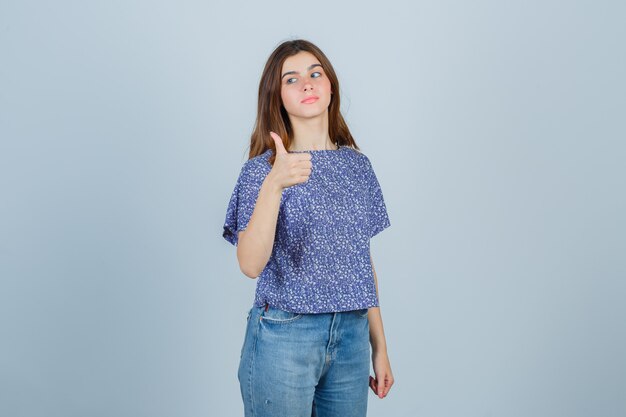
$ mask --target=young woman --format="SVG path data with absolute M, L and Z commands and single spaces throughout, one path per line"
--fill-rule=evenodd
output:
M 246 417 L 366 417 L 368 385 L 381 399 L 386 396 L 394 382 L 388 357 L 379 304 L 377 280 L 370 252 L 370 239 L 390 224 L 381 189 L 368 157 L 361 153 L 340 113 L 339 83 L 331 63 L 318 47 L 306 40 L 290 40 L 279 45 L 269 57 L 260 80 L 256 125 L 252 134 L 249 158 L 243 165 L 227 208 L 223 237 L 236 246 L 239 267 L 246 276 L 257 279 L 254 303 L 248 314 L 245 338 L 241 351 L 238 376 Z M 371 357 L 375 378 L 370 376 L 370 343 Z

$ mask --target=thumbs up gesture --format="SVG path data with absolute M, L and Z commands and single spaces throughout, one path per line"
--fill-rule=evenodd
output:
M 307 181 L 311 173 L 312 168 L 311 153 L 288 153 L 284 146 L 281 138 L 275 132 L 269 131 L 276 145 L 276 158 L 272 169 L 270 172 L 279 186 L 284 189 L 293 185 Z

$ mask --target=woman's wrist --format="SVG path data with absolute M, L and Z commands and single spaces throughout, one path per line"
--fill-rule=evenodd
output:
M 372 347 L 372 356 L 374 357 L 383 355 L 387 355 L 387 350 L 386 346 L 384 347 Z
M 270 192 L 274 194 L 278 194 L 282 195 L 283 190 L 279 183 L 276 180 L 274 176 L 271 171 L 270 171 L 263 182 L 262 187 L 265 187 L 270 190 Z

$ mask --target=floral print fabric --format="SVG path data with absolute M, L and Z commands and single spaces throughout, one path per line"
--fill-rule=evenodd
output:
M 381 188 L 368 157 L 354 148 L 342 146 L 335 150 L 292 151 L 311 153 L 312 170 L 308 180 L 283 190 L 278 216 L 273 250 L 266 266 L 257 279 L 254 306 L 259 307 L 267 303 L 279 309 L 297 313 L 322 313 L 355 310 L 379 306 L 370 257 L 370 239 L 391 224 L 389 219 Z M 241 170 L 227 208 L 223 232 L 224 239 L 236 246 L 238 242 L 238 231 L 245 230 L 252 215 L 263 181 L 272 168 L 268 160 L 273 150 L 269 149 L 264 153 L 246 161 Z

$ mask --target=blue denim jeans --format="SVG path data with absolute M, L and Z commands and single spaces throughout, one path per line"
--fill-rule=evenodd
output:
M 261 307 L 252 307 L 248 313 L 245 337 L 241 352 L 238 376 L 244 407 L 245 417 L 365 417 L 367 413 L 370 363 L 369 324 L 366 309 L 332 313 L 306 314 L 287 312 L 271 306 Z

